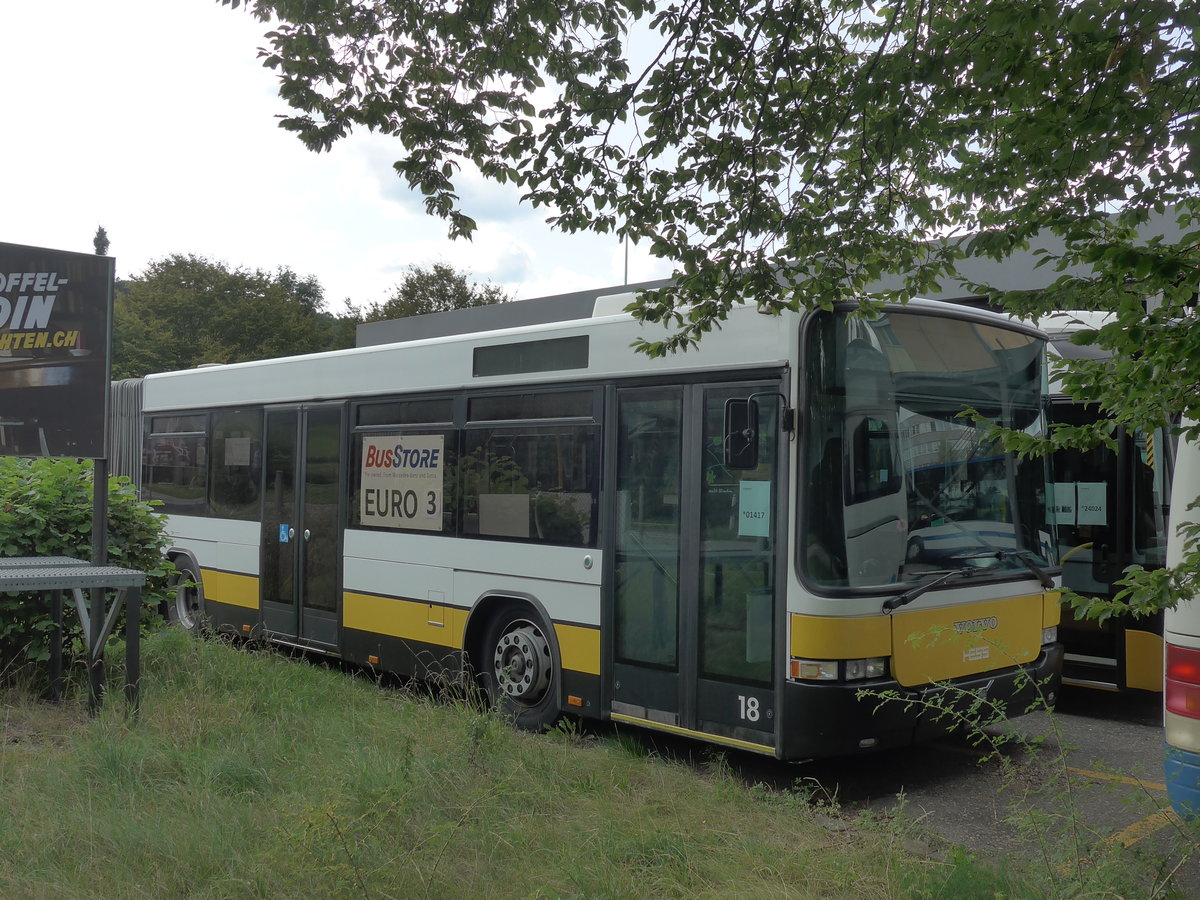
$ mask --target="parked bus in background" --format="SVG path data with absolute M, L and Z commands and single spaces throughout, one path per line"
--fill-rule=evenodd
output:
M 633 295 L 597 296 L 583 315 L 504 328 L 503 317 L 529 311 L 519 303 L 453 313 L 457 333 L 335 352 L 147 376 L 143 386 L 143 493 L 163 503 L 181 582 L 171 614 L 185 626 L 255 635 L 378 670 L 413 675 L 471 673 L 494 703 L 525 727 L 545 727 L 564 713 L 637 725 L 786 759 L 801 759 L 905 745 L 943 734 L 946 726 L 920 710 L 976 697 L 1016 715 L 1058 691 L 1062 652 L 1056 633 L 1060 611 L 1046 463 L 1006 454 L 960 411 L 972 407 L 992 422 L 1034 433 L 1044 431 L 1045 345 L 1043 333 L 984 311 L 921 300 L 865 320 L 847 310 L 768 316 L 743 306 L 688 352 L 653 360 L 630 349 L 634 339 L 659 335 L 624 311 Z
M 1193 598 L 1182 601 L 1173 609 L 1166 611 L 1164 619 L 1165 661 L 1164 716 L 1166 748 L 1165 781 L 1172 806 L 1181 815 L 1191 819 L 1200 815 L 1200 601 Z M 1172 531 L 1168 546 L 1167 565 L 1176 567 L 1183 558 L 1186 540 L 1178 531 L 1179 527 L 1200 522 L 1200 509 L 1189 507 L 1200 495 L 1200 444 L 1180 436 L 1178 446 L 1173 497 L 1171 508 Z
M 1121 588 L 1115 584 L 1131 564 L 1157 569 L 1165 564 L 1170 500 L 1173 440 L 1162 428 L 1150 434 L 1117 428 L 1115 449 L 1103 445 L 1087 451 L 1066 448 L 1052 456 L 1055 506 L 1063 586 L 1081 595 L 1111 599 Z M 1117 615 L 1102 622 L 1077 617 L 1067 608 L 1058 632 L 1065 649 L 1063 683 L 1110 691 L 1133 690 L 1162 691 L 1162 614 L 1138 617 Z M 1102 413 L 1063 394 L 1053 376 L 1053 358 L 1107 358 L 1107 353 L 1092 345 L 1074 345 L 1069 339 L 1076 331 L 1101 327 L 1105 314 L 1090 312 L 1065 312 L 1044 318 L 1037 323 L 1051 338 L 1051 422 L 1077 426 L 1095 422 Z

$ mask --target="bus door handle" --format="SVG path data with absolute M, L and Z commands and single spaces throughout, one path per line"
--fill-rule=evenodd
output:
M 304 534 L 303 532 L 304 540 L 307 542 L 311 539 L 311 532 L 309 529 L 305 529 Z

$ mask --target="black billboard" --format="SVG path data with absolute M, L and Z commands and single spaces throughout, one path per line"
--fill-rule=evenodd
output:
M 109 379 L 114 260 L 108 257 L 38 248 L 0 242 L 0 456 L 103 458 Z

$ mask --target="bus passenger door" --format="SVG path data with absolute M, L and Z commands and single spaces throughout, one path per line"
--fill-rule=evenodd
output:
M 694 475 L 693 468 L 683 466 L 683 388 L 620 391 L 618 395 L 616 458 L 616 509 L 613 529 L 612 628 L 606 630 L 612 637 L 612 713 L 671 726 L 681 726 L 681 619 L 683 522 L 694 518 L 694 496 L 685 496 L 683 488 L 684 469 Z
M 695 729 L 775 749 L 775 722 L 776 622 L 781 620 L 780 599 L 776 588 L 777 552 L 781 397 L 776 383 L 707 387 L 698 392 L 702 470 L 696 484 L 699 494 L 696 547 L 698 552 L 696 690 Z M 758 465 L 751 469 L 729 469 L 723 463 L 725 402 L 755 395 L 758 418 Z
M 324 650 L 338 646 L 338 617 L 341 576 L 342 410 L 341 404 L 267 409 L 265 446 L 266 474 L 262 528 L 262 580 L 264 628 L 275 637 Z
M 776 633 L 781 616 L 777 585 L 778 481 L 780 400 L 777 381 L 617 391 L 615 454 L 616 509 L 612 529 L 614 550 L 611 597 L 612 708 L 613 718 L 647 722 L 712 736 L 732 745 L 774 750 Z M 723 459 L 725 400 L 756 395 L 759 420 L 758 466 L 752 469 L 727 469 Z

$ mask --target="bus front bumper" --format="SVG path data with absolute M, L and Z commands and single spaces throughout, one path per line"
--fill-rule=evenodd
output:
M 856 682 L 787 682 L 784 691 L 784 721 L 790 723 L 780 742 L 780 757 L 793 760 L 846 755 L 907 746 L 960 733 L 966 734 L 971 728 L 1053 706 L 1060 690 L 1063 655 L 1062 644 L 1043 645 L 1041 654 L 1030 663 L 917 689 L 904 688 L 891 679 Z

